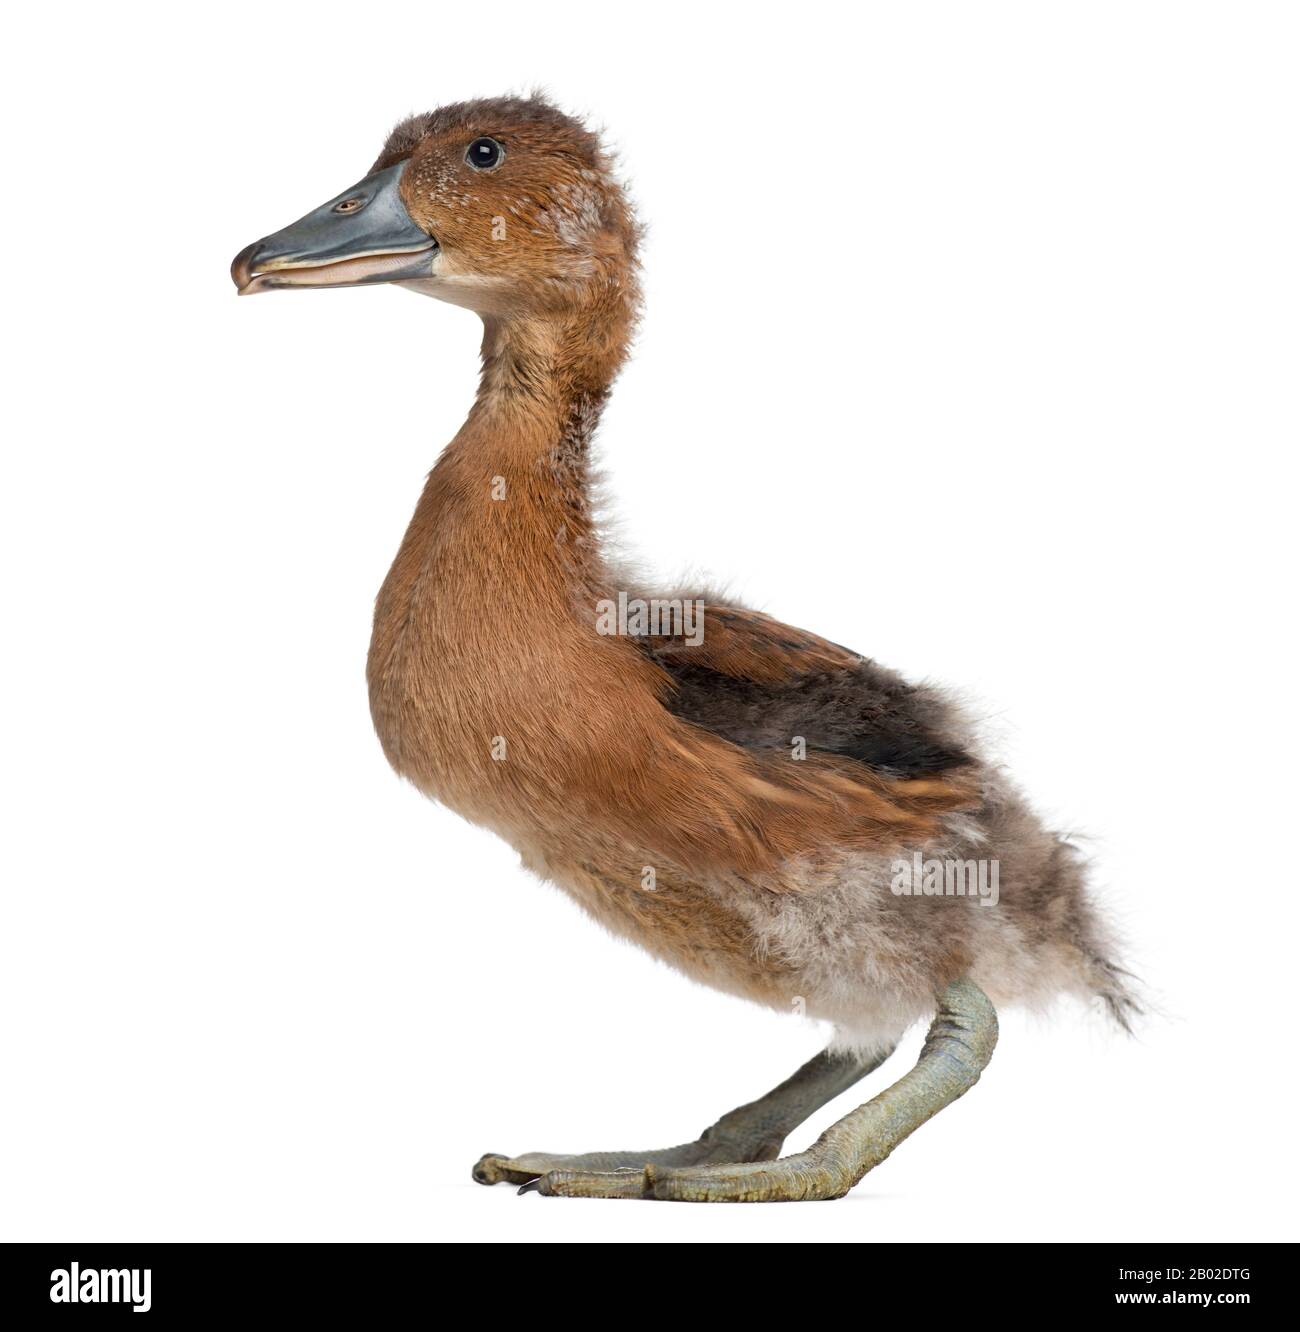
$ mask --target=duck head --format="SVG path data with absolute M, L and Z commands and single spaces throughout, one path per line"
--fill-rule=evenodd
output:
M 596 134 L 539 98 L 504 98 L 461 103 L 403 121 L 393 130 L 369 174 L 292 224 L 249 245 L 234 259 L 230 273 L 241 295 L 292 287 L 343 287 L 391 282 L 493 316 L 572 309 L 621 287 L 628 302 L 635 302 L 637 226 Z

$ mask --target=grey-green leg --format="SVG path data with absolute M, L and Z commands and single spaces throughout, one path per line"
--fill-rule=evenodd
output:
M 549 1168 L 538 1180 L 538 1191 L 551 1196 L 641 1198 L 686 1201 L 784 1201 L 829 1199 L 843 1196 L 909 1134 L 973 1086 L 992 1054 L 997 1038 L 997 1017 L 988 999 L 974 983 L 964 979 L 945 988 L 917 1065 L 895 1084 L 830 1127 L 808 1151 L 779 1159 L 746 1163 L 678 1165 L 647 1160 L 641 1168 L 604 1172 L 570 1165 Z
M 604 1172 L 632 1170 L 638 1183 L 646 1167 L 680 1167 L 710 1164 L 767 1161 L 778 1157 L 785 1137 L 812 1114 L 880 1065 L 889 1052 L 873 1057 L 822 1052 L 766 1096 L 729 1112 L 692 1142 L 669 1148 L 638 1152 L 600 1152 L 577 1155 L 530 1153 L 513 1159 L 487 1153 L 474 1167 L 473 1178 L 484 1185 L 506 1181 L 522 1185 L 553 1172 Z

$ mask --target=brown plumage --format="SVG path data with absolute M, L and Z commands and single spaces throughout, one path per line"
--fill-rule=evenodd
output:
M 672 594 L 704 599 L 703 642 L 682 633 L 635 637 L 598 632 L 598 606 L 631 589 L 603 550 L 593 517 L 589 470 L 590 439 L 639 317 L 638 228 L 597 136 L 539 98 L 464 103 L 402 122 L 389 137 L 373 170 L 402 166 L 399 196 L 411 218 L 439 247 L 426 270 L 403 285 L 480 312 L 484 321 L 482 384 L 465 424 L 437 461 L 378 600 L 367 671 L 375 726 L 391 764 L 424 792 L 515 845 L 527 866 L 571 894 L 600 921 L 700 980 L 786 1010 L 794 1002 L 833 1022 L 845 1048 L 887 1048 L 913 1020 L 931 1015 L 942 987 L 967 974 L 996 1002 L 1043 1000 L 1061 991 L 1101 995 L 1121 1019 L 1132 1006 L 1072 848 L 1042 827 L 1000 773 L 981 760 L 971 730 L 953 703 L 839 646 L 698 589 Z M 894 865 L 918 852 L 925 857 L 998 860 L 1001 898 L 995 907 L 969 896 L 901 896 L 890 890 Z M 475 170 L 466 147 L 486 136 L 505 154 L 490 170 Z M 269 282 L 252 246 L 235 264 L 241 288 Z M 284 283 L 330 284 L 328 269 L 283 272 Z

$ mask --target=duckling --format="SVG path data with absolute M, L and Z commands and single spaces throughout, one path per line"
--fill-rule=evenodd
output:
M 912 683 L 855 652 L 700 587 L 659 594 L 629 584 L 602 543 L 592 508 L 592 437 L 639 317 L 638 223 L 598 135 L 540 97 L 460 102 L 397 124 L 367 176 L 293 224 L 246 247 L 231 265 L 239 293 L 389 283 L 476 311 L 483 321 L 481 384 L 465 423 L 434 465 L 376 604 L 367 675 L 374 726 L 392 767 L 426 794 L 510 842 L 526 868 L 563 889 L 602 924 L 701 982 L 788 1013 L 793 1008 L 833 1024 L 832 1044 L 769 1094 L 722 1116 L 695 1141 L 657 1150 L 482 1156 L 471 1172 L 478 1183 L 512 1182 L 545 1195 L 738 1202 L 840 1198 L 910 1133 L 973 1086 L 994 1052 L 998 1006 L 1073 994 L 1101 999 L 1123 1026 L 1139 1008 L 1071 845 L 1044 827 L 1003 773 L 982 756 L 971 723 L 945 693 Z M 818 1109 L 877 1067 L 915 1021 L 932 1020 L 918 1063 L 896 1083 L 834 1124 L 806 1151 L 781 1157 L 784 1138 Z

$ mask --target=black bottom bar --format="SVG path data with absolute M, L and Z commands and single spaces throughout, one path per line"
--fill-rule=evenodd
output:
M 62 1319 L 69 1326 L 98 1318 L 139 1313 L 171 1323 L 211 1314 L 224 1320 L 284 1314 L 367 1324 L 399 1315 L 438 1316 L 461 1305 L 517 1308 L 523 1316 L 608 1315 L 620 1289 L 638 1306 L 637 1319 L 673 1309 L 673 1287 L 698 1283 L 692 1259 L 608 1253 L 565 1261 L 550 1244 L 541 1246 L 535 1274 L 530 1256 L 496 1250 L 479 1260 L 460 1251 L 469 1246 L 402 1245 L 90 1244 L 67 1243 L 0 1246 L 0 1286 L 5 1314 Z M 1242 1244 L 955 1245 L 935 1244 L 869 1244 L 870 1253 L 843 1261 L 802 1252 L 754 1254 L 754 1287 L 764 1324 L 789 1300 L 810 1318 L 839 1317 L 857 1262 L 867 1283 L 852 1298 L 868 1298 L 873 1289 L 895 1310 L 900 1302 L 925 1311 L 927 1323 L 945 1309 L 974 1320 L 1007 1310 L 1063 1316 L 1109 1312 L 1140 1320 L 1148 1308 L 1181 1308 L 1229 1318 L 1243 1308 L 1295 1306 L 1293 1300 L 1276 1301 L 1277 1274 L 1290 1266 L 1292 1245 Z M 701 1257 L 714 1276 L 725 1270 L 731 1295 L 742 1295 L 746 1258 Z M 856 1315 L 877 1323 L 881 1314 L 861 1307 Z

